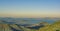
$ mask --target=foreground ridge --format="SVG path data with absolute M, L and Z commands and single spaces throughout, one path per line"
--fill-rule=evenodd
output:
M 0 24 L 0 31 L 60 31 L 60 21 L 59 21 L 57 22 L 56 22 L 52 24 L 48 24 L 41 28 L 37 29 L 30 29 L 26 27 L 22 26 L 20 26 L 17 24 Z M 32 27 L 31 26 L 31 28 L 32 28 Z

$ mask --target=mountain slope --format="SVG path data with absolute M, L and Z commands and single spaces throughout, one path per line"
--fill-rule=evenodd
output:
M 15 24 L 0 24 L 0 31 L 23 31 L 22 28 Z
M 55 23 L 50 25 L 51 24 L 47 24 L 43 27 L 38 29 L 31 29 L 21 26 L 20 26 L 16 24 L 0 24 L 0 31 L 60 31 L 60 21 L 56 22 Z
M 53 23 L 55 24 L 49 25 L 44 26 L 46 27 L 41 28 L 38 30 L 36 31 L 60 31 L 60 21 L 58 22 Z

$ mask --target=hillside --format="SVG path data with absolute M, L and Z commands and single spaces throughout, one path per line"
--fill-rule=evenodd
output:
M 60 31 L 60 21 L 56 22 L 55 23 L 50 25 L 46 25 L 45 27 L 41 28 L 38 30 L 36 31 Z
M 50 25 L 50 24 L 45 25 L 45 26 L 38 29 L 30 29 L 26 27 L 20 26 L 16 24 L 0 24 L 0 31 L 60 31 L 60 21 L 59 21 L 57 22 L 56 22 Z
M 22 27 L 21 29 L 18 25 L 14 24 L 0 24 L 0 31 L 22 31 Z

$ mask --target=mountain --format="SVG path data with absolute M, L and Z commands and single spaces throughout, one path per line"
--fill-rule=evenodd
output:
M 0 31 L 23 31 L 21 27 L 15 24 L 0 24 Z
M 60 21 L 58 21 L 52 24 L 43 23 L 44 25 L 43 27 L 41 27 L 41 23 L 37 25 L 35 24 L 35 25 L 29 28 L 27 27 L 21 26 L 17 24 L 0 24 L 0 31 L 60 31 Z M 30 28 L 35 28 L 38 27 L 37 29 L 30 29 Z M 39 26 L 40 25 L 40 27 Z M 41 27 L 41 28 L 40 27 Z M 38 29 L 39 28 L 39 29 Z
M 60 31 L 60 21 L 56 22 L 55 23 L 50 25 L 46 25 L 45 27 L 41 28 L 38 30 L 36 31 Z

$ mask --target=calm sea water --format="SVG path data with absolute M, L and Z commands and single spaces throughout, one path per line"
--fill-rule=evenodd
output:
M 60 18 L 0 18 L 0 23 L 4 23 L 11 24 L 38 24 L 42 22 L 46 22 L 51 24 L 58 20 L 60 20 Z

